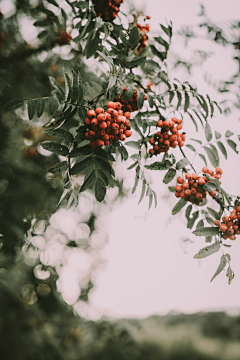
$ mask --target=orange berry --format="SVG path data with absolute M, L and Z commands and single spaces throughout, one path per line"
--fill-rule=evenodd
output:
M 104 109 L 100 107 L 98 108 L 94 111 L 98 114 L 104 113 Z M 94 114 L 94 116 L 95 116 L 95 115 Z
M 210 196 L 215 197 L 216 197 L 216 191 L 211 191 L 209 192 Z
M 190 173 L 186 173 L 185 176 L 185 177 L 187 180 L 191 180 L 192 179 L 192 175 Z
M 195 188 L 192 188 L 191 190 L 191 194 L 194 195 L 196 195 L 197 191 Z
M 229 227 L 233 226 L 233 222 L 231 221 L 227 221 L 226 225 Z
M 229 228 L 228 227 L 227 232 L 229 235 L 233 235 L 234 233 L 234 229 L 233 228 Z
M 104 129 L 108 128 L 107 127 L 107 123 L 103 121 L 103 123 L 102 121 L 99 125 L 99 128 Z M 100 115 L 101 115 L 101 114 L 100 113 Z
M 202 170 L 203 173 L 208 173 L 209 170 L 208 167 L 203 167 Z
M 182 191 L 182 186 L 178 185 L 175 186 L 175 191 L 180 192 Z
M 240 213 L 240 204 L 238 207 L 237 205 L 236 211 Z
M 230 220 L 235 220 L 237 217 L 237 215 L 236 215 L 232 213 L 231 213 L 229 217 Z
M 132 133 L 130 130 L 126 130 L 124 134 L 127 136 L 125 137 L 129 137 L 133 134 Z
M 239 228 L 239 226 L 237 225 L 233 225 L 233 228 L 236 232 Z
M 205 183 L 206 183 L 204 178 L 202 177 L 201 176 L 198 180 L 198 184 L 201 185 L 205 185 Z
M 220 174 L 221 176 L 222 172 L 221 168 L 217 167 L 215 169 L 216 174 Z
M 224 236 L 222 236 L 224 240 L 226 240 L 230 237 L 229 236 L 226 232 L 225 234 L 222 235 Z
M 154 155 L 154 151 L 155 150 L 151 149 L 149 150 L 149 154 Z
M 180 194 L 180 196 L 183 200 L 185 196 L 185 195 L 184 191 L 183 190 Z
M 110 100 L 107 104 L 108 108 L 110 108 L 115 109 L 116 107 L 115 102 L 111 101 Z
M 220 226 L 220 221 L 219 220 L 215 220 L 214 223 L 214 225 L 219 226 Z
M 184 141 L 179 141 L 179 147 L 183 147 L 184 145 Z
M 152 145 L 155 144 L 155 141 L 153 137 L 149 139 L 149 143 Z
M 94 110 L 88 110 L 87 115 L 89 118 L 94 117 L 95 117 L 96 114 Z
M 84 121 L 85 123 L 85 125 L 90 125 L 91 123 L 90 119 L 88 117 L 84 119 L 86 120 Z
M 229 217 L 224 215 L 223 217 L 222 215 L 222 220 L 223 222 L 227 222 L 229 219 Z
M 177 179 L 177 183 L 182 184 L 184 183 L 184 179 L 182 177 L 178 177 Z
M 187 182 L 183 182 L 182 185 L 183 190 L 184 189 L 188 189 L 189 188 L 189 184 Z
M 236 235 L 232 235 L 228 238 L 231 240 L 235 240 L 236 239 Z
M 90 147 L 95 148 L 97 147 L 96 141 L 92 140 L 90 143 Z
M 193 173 L 192 176 L 193 181 L 194 180 L 198 180 L 199 179 L 199 175 L 197 173 Z
M 226 230 L 228 229 L 226 224 L 221 224 L 219 227 L 220 231 L 224 232 L 228 231 Z

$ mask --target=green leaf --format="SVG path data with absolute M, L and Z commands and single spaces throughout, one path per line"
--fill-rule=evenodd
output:
M 101 179 L 97 178 L 96 180 L 95 187 L 95 196 L 97 200 L 97 201 L 102 202 L 104 200 L 106 193 L 106 188 L 104 184 Z
M 200 227 L 194 231 L 192 232 L 197 236 L 214 236 L 219 234 L 219 228 L 217 227 Z
M 140 198 L 138 203 L 139 205 L 142 200 L 144 196 L 146 189 L 146 180 L 144 179 L 143 181 L 141 194 L 140 197 Z
M 215 132 L 215 137 L 216 139 L 220 139 L 222 135 L 216 131 Z
M 153 98 L 154 99 L 150 94 L 146 95 L 148 96 L 148 100 L 150 108 L 153 108 L 154 104 Z
M 192 205 L 191 204 L 189 205 L 188 206 L 185 212 L 185 216 L 187 219 L 188 220 L 192 210 Z
M 196 98 L 198 101 L 200 105 L 203 109 L 205 111 L 206 115 L 205 117 L 207 118 L 209 113 L 208 107 L 207 103 L 205 99 L 202 95 L 198 94 L 198 96 L 196 96 Z
M 238 154 L 237 145 L 235 142 L 229 139 L 227 139 L 227 142 L 230 147 Z
M 135 190 L 136 191 L 139 180 L 140 168 L 140 166 L 138 165 L 135 170 L 136 171 L 135 182 L 132 190 L 132 194 L 134 194 Z
M 206 236 L 205 238 L 205 242 L 210 243 L 212 242 L 212 236 Z
M 207 182 L 203 187 L 204 190 L 209 192 L 212 191 L 216 190 L 216 185 L 215 184 L 211 182 Z
M 4 111 L 13 111 L 19 108 L 24 105 L 24 102 L 26 102 L 22 99 L 12 99 L 14 100 L 10 100 L 4 107 Z
M 49 79 L 51 84 L 58 92 L 61 96 L 61 97 L 63 100 L 65 96 L 64 91 L 62 88 L 55 79 L 56 78 L 54 78 L 50 76 L 49 75 Z
M 57 173 L 64 171 L 66 171 L 69 167 L 69 165 L 67 161 L 62 161 L 64 162 L 60 162 L 58 163 L 54 166 L 48 169 L 48 171 L 54 174 Z
M 143 105 L 144 101 L 144 95 L 142 91 L 138 90 L 137 91 L 137 97 L 138 95 L 137 100 L 137 105 L 139 109 L 141 109 Z
M 201 259 L 213 254 L 214 253 L 219 251 L 220 247 L 220 242 L 218 241 L 213 244 L 203 248 L 193 257 L 196 259 Z M 199 230 L 196 230 L 192 233 L 194 233 Z
M 128 158 L 128 152 L 126 148 L 122 145 L 120 148 L 121 153 L 121 157 L 122 161 L 126 161 Z
M 172 215 L 174 215 L 180 211 L 187 203 L 188 202 L 183 199 L 180 199 L 176 205 L 174 207 L 172 211 Z
M 156 192 L 152 190 L 152 193 L 154 197 L 155 207 L 156 209 L 157 205 L 157 196 Z
M 168 160 L 164 160 L 166 161 L 159 162 L 155 162 L 149 165 L 147 165 L 143 166 L 147 169 L 152 170 L 166 170 L 170 168 L 171 168 L 172 165 L 170 161 Z
M 212 119 L 214 112 L 214 108 L 213 103 L 210 98 L 209 95 L 206 95 L 206 96 L 208 100 L 211 112 L 211 114 L 210 115 Z
M 176 170 L 172 168 L 171 167 L 165 175 L 163 179 L 163 183 L 167 184 L 172 181 L 176 174 Z
M 230 264 L 227 270 L 226 275 L 228 278 L 228 284 L 230 285 L 232 280 L 234 279 L 234 274 L 230 266 Z
M 227 201 L 230 206 L 232 206 L 231 201 L 229 197 L 228 193 L 226 193 L 224 189 L 221 188 L 221 192 Z
M 210 144 L 210 147 L 212 151 L 213 152 L 216 159 L 216 161 L 219 167 L 219 157 L 217 149 L 213 144 Z
M 57 7 L 59 7 L 59 6 L 55 0 L 47 0 L 47 2 Z
M 139 143 L 135 141 L 129 141 L 125 143 L 125 145 L 135 148 L 135 149 L 140 150 L 141 148 Z
M 214 225 L 214 220 L 210 217 L 206 216 L 205 218 L 208 223 L 208 224 L 213 225 Z
M 134 168 L 138 163 L 138 161 L 135 162 L 127 168 L 129 170 Z
M 218 147 L 224 156 L 227 161 L 227 152 L 225 147 L 223 143 L 219 141 L 217 143 Z
M 141 65 L 146 62 L 146 56 L 143 57 L 139 58 L 138 58 L 135 60 L 127 62 L 127 68 L 131 69 L 131 68 L 140 66 Z
M 29 120 L 32 120 L 35 114 L 36 110 L 36 100 L 31 100 L 33 99 L 29 100 L 27 103 L 28 109 L 28 114 Z
M 152 205 L 153 199 L 153 194 L 152 192 L 149 196 L 149 205 L 148 209 L 149 211 Z
M 194 141 L 200 144 L 201 145 L 202 145 L 202 141 L 195 139 L 191 138 L 190 140 Z
M 72 88 L 71 81 L 70 77 L 66 71 L 64 70 L 65 86 L 65 101 L 71 101 L 72 92 Z
M 182 100 L 182 96 L 181 92 L 177 91 L 177 95 L 178 101 L 176 109 L 177 111 L 181 105 Z
M 204 161 L 205 166 L 207 166 L 207 162 L 205 156 L 201 154 L 198 154 L 200 158 Z
M 132 99 L 132 97 L 134 93 L 134 89 L 131 87 L 129 85 L 124 95 L 123 99 L 125 100 L 129 100 L 131 97 Z
M 73 140 L 73 137 L 71 133 L 65 130 L 61 129 L 45 129 L 44 132 L 49 135 L 52 136 L 58 137 L 63 139 L 69 142 L 70 144 Z
M 91 188 L 94 183 L 96 179 L 95 175 L 95 171 L 92 171 L 86 178 L 85 176 L 84 183 L 82 185 L 80 189 L 80 192 L 82 192 L 88 189 L 92 189 Z
M 176 167 L 177 170 L 183 169 L 184 168 L 190 163 L 188 159 L 184 158 L 182 159 L 181 160 L 177 162 Z
M 190 100 L 189 96 L 187 92 L 185 92 L 185 99 L 184 108 L 184 112 L 187 112 L 188 108 L 189 108 Z
M 205 136 L 208 142 L 211 141 L 212 137 L 212 132 L 210 127 L 208 123 L 208 121 L 205 126 Z
M 72 175 L 76 175 L 80 173 L 85 170 L 92 165 L 93 161 L 91 157 L 90 159 L 89 157 L 87 158 L 82 161 L 75 164 L 70 170 L 70 174 Z
M 193 226 L 195 222 L 199 216 L 199 211 L 197 211 L 193 213 L 191 218 L 189 218 L 187 226 L 187 228 L 192 229 Z
M 68 154 L 68 148 L 66 146 L 53 142 L 44 142 L 40 144 L 44 149 L 58 154 L 58 155 L 67 156 Z
M 186 145 L 184 145 L 194 152 L 196 152 L 196 150 L 192 145 L 188 144 Z
M 129 39 L 131 46 L 132 49 L 135 48 L 138 43 L 140 39 L 140 36 L 138 28 L 135 25 L 131 30 L 129 35 Z
M 221 217 L 220 216 L 218 212 L 217 212 L 213 209 L 209 207 L 207 207 L 208 210 L 211 216 L 216 220 L 220 220 Z
M 219 163 L 218 165 L 218 160 L 215 156 L 212 150 L 209 148 L 205 146 L 203 147 L 206 152 L 211 163 L 215 168 L 218 167 Z
M 168 188 L 170 192 L 175 193 L 175 186 L 169 186 Z
M 214 280 L 218 274 L 220 274 L 224 269 L 228 261 L 228 259 L 226 255 L 222 255 L 221 258 L 220 263 L 215 273 L 210 281 L 210 282 Z
M 196 228 L 197 229 L 203 227 L 204 227 L 204 222 L 205 221 L 201 220 L 197 223 Z
M 230 136 L 234 135 L 234 133 L 228 130 L 227 130 L 225 134 L 225 137 L 232 137 Z
M 56 97 L 50 96 L 48 99 L 48 103 L 50 115 L 53 116 L 56 111 L 58 107 L 58 104 L 56 99 L 54 98 Z
M 37 110 L 37 115 L 39 119 L 42 115 L 44 111 L 45 107 L 45 100 L 42 98 L 38 98 L 37 101 L 37 106 L 36 104 Z
M 74 103 L 77 101 L 78 97 L 78 84 L 79 86 L 78 80 L 78 76 L 74 70 L 72 70 L 72 91 L 71 102 Z
M 190 112 L 188 110 L 187 113 L 193 122 L 196 128 L 196 132 L 198 132 L 198 126 L 194 118 Z
M 159 49 L 158 51 L 154 45 L 150 45 L 151 50 L 153 55 L 157 56 L 161 61 L 164 61 L 166 58 L 166 52 L 160 52 Z
M 47 20 L 38 20 L 33 23 L 34 26 L 37 27 L 44 27 L 49 25 L 50 23 L 50 21 L 46 19 Z

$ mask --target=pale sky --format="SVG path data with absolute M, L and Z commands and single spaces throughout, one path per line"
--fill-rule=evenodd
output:
M 186 228 L 186 220 L 183 213 L 175 217 L 171 217 L 171 209 L 177 201 L 172 194 L 167 200 L 161 199 L 161 195 L 165 194 L 164 186 L 161 182 L 161 174 L 151 174 L 158 193 L 158 206 L 155 210 L 147 211 L 147 198 L 138 206 L 139 193 L 135 196 L 130 196 L 123 204 L 118 206 L 112 214 L 109 220 L 110 226 L 109 243 L 104 249 L 106 264 L 105 269 L 100 271 L 97 276 L 97 285 L 90 297 L 91 304 L 106 315 L 117 317 L 144 317 L 152 314 L 165 313 L 173 310 L 187 312 L 224 309 L 229 310 L 239 308 L 240 290 L 240 236 L 234 243 L 233 249 L 228 249 L 232 259 L 232 267 L 235 273 L 235 278 L 229 287 L 225 273 L 220 274 L 211 284 L 210 279 L 218 267 L 221 256 L 220 252 L 202 260 L 192 259 L 198 250 L 206 245 L 203 238 L 192 235 L 190 230 Z M 191 25 L 200 21 L 197 15 L 200 9 L 199 2 L 190 0 L 178 1 L 159 1 L 149 0 L 134 2 L 139 9 L 143 3 L 146 9 L 144 13 L 151 16 L 150 27 L 153 31 L 158 31 L 158 23 L 172 20 L 175 31 L 185 24 Z M 231 53 L 224 48 L 198 41 L 195 46 L 216 52 L 215 56 L 206 62 L 205 69 L 212 74 L 214 78 L 219 79 L 230 76 L 236 69 L 235 64 L 231 60 Z M 240 169 L 235 166 L 240 159 L 232 150 L 228 149 L 229 158 L 227 162 L 220 156 L 223 172 L 222 183 L 225 189 L 233 194 L 239 194 Z M 214 21 L 221 22 L 233 19 L 239 13 L 240 5 L 238 1 L 219 2 L 211 0 L 200 2 L 205 5 L 208 16 Z M 218 117 L 211 121 L 211 126 L 224 134 L 228 128 L 239 134 L 239 114 L 235 113 L 227 118 Z M 221 100 L 211 87 L 207 85 L 203 79 L 203 71 L 196 69 L 192 78 L 187 79 L 192 83 L 198 86 L 198 90 L 203 93 L 208 93 L 216 99 Z M 185 54 L 186 48 L 174 36 L 172 44 L 172 51 Z M 185 81 L 188 74 L 179 72 L 171 74 Z M 193 126 L 188 122 L 190 137 L 194 137 Z M 129 174 L 127 184 L 131 187 L 134 179 Z M 200 170 L 203 162 L 195 162 L 196 167 Z M 191 160 L 192 151 L 186 151 Z M 195 136 L 195 138 L 203 139 L 202 134 Z M 183 242 L 188 237 L 191 241 Z

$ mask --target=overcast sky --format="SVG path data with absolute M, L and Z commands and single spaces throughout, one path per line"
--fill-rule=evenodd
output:
M 187 312 L 224 309 L 229 310 L 239 308 L 240 290 L 240 237 L 235 241 L 233 248 L 229 250 L 232 258 L 232 266 L 236 276 L 231 285 L 228 285 L 225 273 L 220 274 L 211 284 L 210 279 L 217 268 L 221 257 L 220 252 L 202 260 L 192 259 L 198 250 L 206 245 L 203 238 L 191 235 L 191 231 L 186 228 L 186 221 L 183 214 L 173 218 L 171 214 L 171 209 L 177 201 L 172 194 L 167 200 L 160 197 L 165 194 L 160 175 L 151 175 L 156 186 L 159 198 L 159 203 L 157 209 L 147 212 L 147 200 L 137 205 L 139 193 L 136 197 L 130 196 L 127 201 L 117 207 L 109 220 L 110 224 L 109 243 L 103 251 L 107 262 L 105 270 L 99 271 L 96 290 L 90 296 L 91 303 L 105 314 L 117 317 L 143 317 L 153 314 L 169 312 L 173 310 Z M 145 8 L 144 14 L 151 16 L 150 29 L 158 31 L 160 22 L 172 21 L 175 35 L 182 25 L 192 25 L 199 22 L 200 2 L 191 0 L 138 1 L 134 2 L 138 8 Z M 204 68 L 216 79 L 223 79 L 228 77 L 236 70 L 236 66 L 231 59 L 231 53 L 228 49 L 199 41 L 192 45 L 192 49 L 201 47 L 207 50 L 212 50 L 216 53 L 206 64 Z M 208 17 L 220 24 L 226 21 L 234 19 L 240 12 L 240 3 L 236 1 L 219 2 L 215 0 L 201 2 L 205 6 Z M 225 189 L 233 194 L 239 194 L 240 169 L 235 166 L 239 161 L 239 157 L 232 150 L 228 148 L 229 160 L 225 161 L 221 156 L 221 166 L 224 172 L 222 179 L 222 183 Z M 214 99 L 218 98 L 213 89 L 204 82 L 202 70 L 196 69 L 192 77 L 188 79 L 186 72 L 170 73 L 170 76 L 188 80 L 197 86 L 202 93 L 209 93 Z M 235 113 L 227 118 L 218 117 L 211 121 L 211 126 L 224 134 L 228 128 L 239 134 L 239 114 Z M 172 52 L 178 52 L 184 55 L 189 53 L 174 35 L 172 45 Z M 127 183 L 132 187 L 133 179 L 129 173 Z M 194 137 L 193 128 L 189 123 L 190 137 Z M 198 169 L 202 169 L 202 163 L 195 162 Z M 200 133 L 196 138 L 202 138 Z

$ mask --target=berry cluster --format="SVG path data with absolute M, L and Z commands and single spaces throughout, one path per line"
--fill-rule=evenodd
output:
M 143 26 L 138 23 L 137 26 L 138 30 L 139 29 L 141 36 L 139 42 L 140 43 L 135 53 L 137 55 L 143 48 L 147 47 L 147 45 L 148 35 L 146 35 L 149 31 L 149 25 L 147 24 L 144 26 Z
M 208 182 L 212 182 L 205 176 L 200 176 L 196 173 L 191 174 L 186 172 L 185 176 L 185 181 L 183 177 L 177 177 L 177 183 L 178 183 L 175 187 L 175 196 L 179 198 L 179 197 L 185 200 L 198 205 L 206 198 L 207 192 L 202 187 Z M 210 170 L 206 167 L 202 168 L 202 172 L 211 176 L 214 178 L 219 179 L 221 178 L 222 170 L 217 167 L 214 175 L 214 171 Z M 210 191 L 209 193 L 212 197 L 216 197 L 216 191 Z
M 128 136 L 129 138 L 132 134 L 129 119 L 131 116 L 130 112 L 123 112 L 121 103 L 117 102 L 110 101 L 107 105 L 108 108 L 106 113 L 103 108 L 96 108 L 96 110 L 88 110 L 87 114 L 87 118 L 85 120 L 85 124 L 88 129 L 86 133 L 85 132 L 85 137 L 87 140 L 91 140 L 90 145 L 93 149 L 94 148 L 105 145 L 110 145 L 112 142 L 112 140 L 121 141 L 125 141 Z
M 234 240 L 236 239 L 236 235 L 240 235 L 240 206 L 237 206 L 237 208 L 231 211 L 230 216 L 222 216 L 222 222 L 218 221 L 220 220 L 216 220 L 215 219 L 214 224 L 219 227 L 219 229 L 222 233 L 222 237 L 224 240 L 231 239 L 229 240 Z
M 115 101 L 117 101 L 121 103 L 122 105 L 122 109 L 125 113 L 125 111 L 129 112 L 133 112 L 138 110 L 139 109 L 137 105 L 138 98 L 137 93 L 137 92 L 135 89 L 132 97 L 128 100 L 124 100 L 124 95 L 128 88 L 126 87 L 123 92 L 122 96 L 115 99 Z M 145 94 L 144 96 L 144 100 L 147 100 L 147 96 Z
M 69 44 L 72 39 L 71 35 L 65 31 L 60 31 L 62 32 L 57 33 L 57 35 L 55 39 L 55 43 L 59 44 L 60 45 L 64 45 Z
M 104 21 L 113 21 L 118 15 L 119 10 L 120 12 L 120 6 L 123 2 L 123 0 L 93 0 L 93 4 L 95 5 L 95 9 L 97 16 L 101 17 Z
M 170 121 L 166 120 L 159 120 L 157 125 L 162 129 L 152 136 L 149 140 L 149 142 L 152 146 L 153 144 L 153 148 L 149 150 L 149 154 L 154 155 L 161 154 L 159 153 L 165 152 L 165 153 L 171 148 L 169 147 L 176 148 L 178 144 L 181 148 L 184 144 L 185 138 L 185 133 L 181 133 L 181 135 L 178 131 L 182 129 L 182 120 L 173 117 Z

